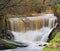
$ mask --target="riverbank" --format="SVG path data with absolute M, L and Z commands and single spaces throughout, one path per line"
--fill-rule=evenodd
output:
M 56 35 L 49 43 L 43 50 L 44 51 L 60 51 L 60 33 L 57 33 Z

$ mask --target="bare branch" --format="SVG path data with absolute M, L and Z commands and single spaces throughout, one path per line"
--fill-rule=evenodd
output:
M 16 6 L 22 2 L 23 0 L 18 1 L 17 3 L 13 3 L 13 4 L 8 6 L 8 3 L 12 0 L 8 0 L 8 2 L 6 2 L 6 4 L 1 8 L 0 9 L 1 10 L 5 9 L 3 8 L 8 8 Z
M 7 0 L 6 2 L 5 0 L 5 3 L 1 5 L 3 7 L 0 7 L 0 10 L 3 10 L 6 6 L 11 0 Z

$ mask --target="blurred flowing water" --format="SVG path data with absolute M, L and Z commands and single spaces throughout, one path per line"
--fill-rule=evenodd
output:
M 47 43 L 48 37 L 49 35 L 56 26 L 57 24 L 57 20 L 56 16 L 53 15 L 55 14 L 47 14 L 40 16 L 28 17 L 14 18 L 8 18 L 7 21 L 7 29 L 10 30 L 11 30 L 11 31 L 15 37 L 14 41 L 23 42 L 29 44 L 29 47 L 21 48 L 19 48 L 11 50 L 5 50 L 8 51 L 43 51 L 41 50 L 45 47 L 43 46 L 38 46 L 41 44 L 42 45 L 46 43 Z

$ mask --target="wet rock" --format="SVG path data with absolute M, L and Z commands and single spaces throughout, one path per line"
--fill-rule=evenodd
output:
M 14 36 L 10 30 L 6 30 L 5 35 L 6 33 L 6 37 L 10 40 L 14 40 Z
M 0 38 L 5 38 L 9 40 L 14 40 L 14 36 L 10 30 L 7 30 L 3 29 L 0 34 Z

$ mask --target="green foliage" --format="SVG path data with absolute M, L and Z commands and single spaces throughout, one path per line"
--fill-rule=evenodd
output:
M 14 49 L 18 47 L 27 47 L 28 45 L 24 43 L 13 41 L 5 39 L 1 39 L 0 37 L 0 44 L 2 41 L 3 47 L 4 48 L 0 48 L 0 50 L 3 49 L 1 50 L 10 49 Z M 1 47 L 1 46 L 0 45 L 0 47 Z
M 59 11 L 60 9 L 60 4 L 56 4 L 55 8 L 56 7 Z
M 49 43 L 43 50 L 44 51 L 60 51 L 60 33 L 57 33 L 55 37 L 54 36 L 54 40 L 53 38 Z

